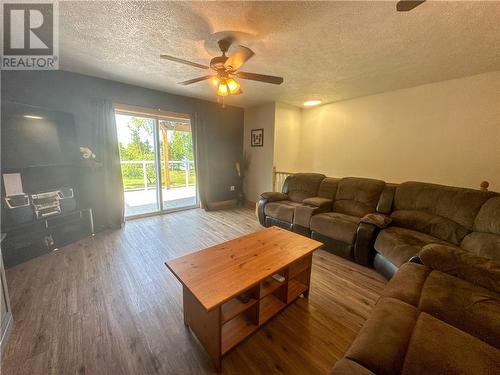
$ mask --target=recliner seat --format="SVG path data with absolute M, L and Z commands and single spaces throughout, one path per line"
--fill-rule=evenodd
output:
M 366 265 L 370 264 L 371 243 L 377 232 L 375 227 L 362 222 L 365 215 L 375 213 L 380 197 L 386 186 L 385 181 L 365 178 L 346 177 L 339 180 L 333 199 L 331 212 L 315 214 L 310 221 L 311 237 L 324 243 L 326 248 L 336 254 L 354 260 L 359 263 Z
M 257 209 L 259 220 L 262 225 L 267 227 L 275 225 L 292 231 L 296 208 L 304 205 L 304 200 L 317 196 L 319 187 L 325 176 L 321 174 L 311 173 L 297 173 L 286 178 L 283 186 L 282 193 L 271 192 L 263 193 L 259 198 Z
M 493 203 L 485 208 L 486 212 L 482 214 L 477 225 L 475 223 L 476 217 L 482 208 L 488 200 L 498 195 L 497 193 L 418 182 L 405 182 L 396 187 L 393 203 L 391 216 L 392 221 L 390 226 L 382 230 L 376 239 L 374 246 L 376 251 L 374 265 L 377 270 L 387 277 L 391 277 L 395 271 L 412 257 L 417 255 L 425 245 L 434 243 L 465 248 L 473 252 L 480 242 L 485 249 L 489 246 L 494 246 L 500 254 L 500 243 L 493 233 L 477 232 L 484 230 L 497 230 L 500 235 L 500 223 L 498 229 L 495 225 L 489 226 L 495 216 L 494 211 L 500 216 L 500 208 Z

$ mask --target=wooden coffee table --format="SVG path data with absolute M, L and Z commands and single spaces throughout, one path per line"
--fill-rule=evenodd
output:
M 272 227 L 166 262 L 167 266 L 182 284 L 183 291 L 184 322 L 194 332 L 213 360 L 217 370 L 221 371 L 221 360 L 225 354 L 301 295 L 308 296 L 313 252 L 323 244 L 311 239 L 277 227 Z M 249 294 L 249 301 L 242 302 L 238 297 L 244 292 Z M 284 276 L 284 281 L 278 281 L 270 276 L 277 274 Z

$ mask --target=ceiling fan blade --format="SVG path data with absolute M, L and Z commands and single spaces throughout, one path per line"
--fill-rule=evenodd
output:
M 246 72 L 238 72 L 234 74 L 238 77 L 238 78 L 257 81 L 274 84 L 279 84 L 283 83 L 284 79 L 281 77 L 266 75 L 259 74 Z
M 401 12 L 405 12 L 409 11 L 422 4 L 426 0 L 400 0 L 396 5 L 396 9 Z
M 238 69 L 255 54 L 253 51 L 247 47 L 242 46 L 240 45 L 232 55 L 228 57 L 228 58 L 224 64 L 225 67 L 233 71 L 235 71 Z
M 187 85 L 191 84 L 205 80 L 209 79 L 213 77 L 212 75 L 208 75 L 206 76 L 200 77 L 185 81 L 181 82 L 178 83 L 182 85 Z
M 209 69 L 209 66 L 204 65 L 193 62 L 175 57 L 169 55 L 163 54 L 162 55 L 161 53 L 160 58 L 188 65 L 203 69 Z

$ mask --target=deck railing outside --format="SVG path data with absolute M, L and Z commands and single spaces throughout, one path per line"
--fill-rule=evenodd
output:
M 135 160 L 133 161 L 120 161 L 125 191 L 140 190 L 146 190 L 156 187 L 156 183 L 155 160 Z M 178 187 L 186 187 L 195 185 L 195 170 L 194 161 L 172 161 L 168 161 L 169 168 L 169 187 L 173 188 Z M 161 166 L 162 176 L 162 182 L 165 186 L 165 179 L 163 165 L 163 161 Z

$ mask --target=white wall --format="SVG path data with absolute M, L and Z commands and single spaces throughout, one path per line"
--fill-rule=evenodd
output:
M 278 171 L 293 172 L 299 168 L 299 154 L 301 142 L 301 120 L 302 112 L 300 108 L 282 103 L 276 103 L 275 118 L 274 160 L 274 164 Z
M 245 156 L 249 163 L 249 167 L 246 174 L 245 183 L 245 189 L 246 199 L 255 203 L 259 195 L 263 192 L 272 191 L 272 175 L 274 144 L 275 118 L 275 103 L 271 103 L 245 109 L 244 116 L 244 150 Z M 251 129 L 259 129 L 264 128 L 264 138 L 263 147 L 251 147 Z
M 321 172 L 331 176 L 362 176 L 379 178 L 391 182 L 414 180 L 477 188 L 482 180 L 490 181 L 490 190 L 500 191 L 500 71 L 415 87 L 326 105 L 302 111 L 302 116 L 298 170 L 305 171 Z M 293 150 L 279 150 L 286 154 Z
M 483 74 L 329 104 L 309 109 L 302 109 L 281 103 L 269 104 L 251 108 L 245 110 L 245 137 L 244 148 L 251 160 L 251 165 L 246 181 L 247 200 L 256 201 L 259 194 L 272 188 L 272 165 L 276 166 L 278 170 L 292 172 L 317 172 L 339 177 L 354 176 L 379 178 L 389 182 L 400 182 L 412 180 L 475 188 L 484 180 L 490 181 L 490 190 L 500 191 L 500 71 Z M 265 128 L 264 148 L 250 148 L 250 132 L 251 128 Z

